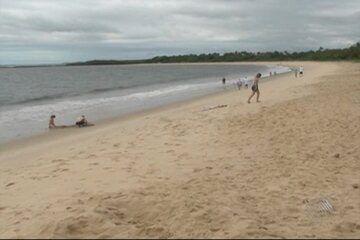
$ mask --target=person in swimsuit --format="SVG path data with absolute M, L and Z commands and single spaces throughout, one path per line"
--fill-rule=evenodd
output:
M 257 96 L 257 102 L 261 102 L 259 100 L 260 92 L 258 87 L 258 83 L 261 76 L 261 73 L 258 73 L 255 78 L 254 81 L 254 82 L 251 88 L 252 89 L 252 93 L 249 98 L 248 101 L 248 103 L 252 103 L 251 102 L 252 97 L 255 95 L 256 92 Z
M 94 124 L 93 123 L 89 123 L 83 114 L 81 117 L 80 117 L 76 120 L 76 124 L 79 128 L 81 127 L 94 126 Z
M 64 125 L 60 126 L 59 126 L 55 124 L 55 120 L 56 116 L 55 115 L 51 115 L 49 121 L 49 129 L 61 128 L 65 128 L 68 127 Z
M 88 122 L 84 115 L 83 115 L 77 119 L 76 124 L 78 127 L 83 127 L 87 126 Z

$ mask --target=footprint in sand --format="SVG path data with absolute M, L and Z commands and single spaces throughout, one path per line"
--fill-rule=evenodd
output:
M 70 170 L 66 168 L 62 169 L 64 168 L 58 168 L 53 171 L 55 173 L 60 171 L 61 172 L 69 171 Z
M 55 159 L 51 161 L 54 163 L 62 162 L 66 162 L 65 161 L 64 159 Z
M 178 158 L 183 159 L 184 158 L 188 158 L 190 155 L 187 153 L 182 153 L 184 154 L 180 154 L 178 157 Z
M 15 185 L 15 182 L 11 182 L 7 184 L 6 187 L 11 187 L 9 186 Z

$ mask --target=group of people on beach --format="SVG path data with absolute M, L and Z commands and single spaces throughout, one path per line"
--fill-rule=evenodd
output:
M 243 85 L 246 89 L 249 87 L 249 86 L 252 80 L 247 78 L 247 77 L 243 78 L 240 78 L 236 83 L 236 84 L 238 88 L 239 91 Z
M 80 128 L 81 127 L 94 126 L 94 124 L 88 122 L 84 115 L 81 116 L 76 119 L 75 125 L 56 125 L 55 122 L 56 115 L 51 115 L 49 121 L 49 129 L 65 128 L 72 127 L 76 126 Z
M 298 73 L 299 73 L 299 77 L 303 77 L 304 70 L 303 66 L 298 67 L 300 68 L 295 67 L 293 70 L 294 70 L 295 75 L 296 79 L 298 77 Z
M 256 101 L 259 102 L 261 101 L 259 100 L 260 94 L 259 87 L 258 85 L 260 77 L 261 79 L 262 74 L 260 73 L 258 73 L 255 77 L 254 79 L 248 79 L 247 77 L 243 78 L 240 78 L 236 83 L 238 90 L 240 90 L 243 85 L 247 89 L 251 83 L 251 88 L 252 92 L 248 99 L 247 103 L 251 103 L 251 100 L 256 93 L 257 97 L 256 95 Z M 293 70 L 295 73 L 295 77 L 297 77 L 299 72 L 299 77 L 303 77 L 304 71 L 303 65 L 298 68 L 294 68 Z M 226 84 L 226 80 L 223 76 L 222 83 L 225 89 Z M 272 73 L 273 72 L 270 72 L 270 76 L 274 75 L 275 76 L 276 76 L 276 72 Z
M 260 102 L 259 98 L 260 96 L 259 84 L 259 80 L 263 74 L 259 73 L 258 73 L 253 80 L 247 78 L 247 77 L 239 79 L 236 84 L 239 90 L 240 90 L 243 84 L 245 88 L 248 88 L 251 82 L 251 88 L 252 92 L 247 101 L 247 103 L 251 103 L 251 100 L 254 96 L 256 93 L 256 102 Z M 80 127 L 93 126 L 94 124 L 89 123 L 85 117 L 84 115 L 83 115 L 76 120 L 75 125 L 68 126 L 66 125 L 57 125 L 55 124 L 55 120 L 56 116 L 55 115 L 51 115 L 49 121 L 49 129 L 64 128 L 76 126 Z M 299 71 L 299 76 L 302 77 L 304 69 L 302 65 L 299 69 L 297 68 L 294 69 L 295 75 L 296 78 L 298 74 L 298 69 Z M 222 83 L 225 89 L 226 85 L 226 79 L 224 76 L 222 79 Z

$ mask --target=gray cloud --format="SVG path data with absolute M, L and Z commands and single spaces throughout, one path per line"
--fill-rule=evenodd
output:
M 316 49 L 320 46 L 331 48 L 338 47 L 345 47 L 360 40 L 360 28 L 356 25 L 360 20 L 360 0 L 327 1 L 317 0 L 199 0 L 195 1 L 185 0 L 108 0 L 104 1 L 88 0 L 65 0 L 61 1 L 49 0 L 0 0 L 0 64 L 15 64 L 54 63 L 100 59 L 135 59 L 152 57 L 158 55 L 236 51 L 256 51 L 281 50 L 296 51 Z

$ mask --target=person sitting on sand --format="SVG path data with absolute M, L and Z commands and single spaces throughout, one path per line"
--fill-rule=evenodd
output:
M 51 115 L 49 121 L 49 129 L 61 128 L 65 128 L 67 126 L 58 126 L 55 124 L 55 120 L 56 116 L 55 115 Z
M 56 128 L 55 121 L 54 120 L 56 116 L 55 115 L 51 115 L 49 121 L 49 129 Z
M 258 83 L 261 76 L 261 73 L 258 73 L 255 78 L 254 81 L 254 82 L 251 88 L 252 89 L 252 93 L 249 98 L 248 101 L 249 104 L 251 102 L 251 98 L 255 95 L 256 92 L 257 96 L 257 102 L 259 102 L 260 90 L 259 92 Z
M 94 124 L 89 123 L 83 114 L 81 117 L 77 118 L 76 125 L 79 127 L 94 126 Z
M 76 125 L 79 127 L 85 127 L 88 123 L 88 122 L 84 115 L 80 116 L 82 117 L 77 118 Z

